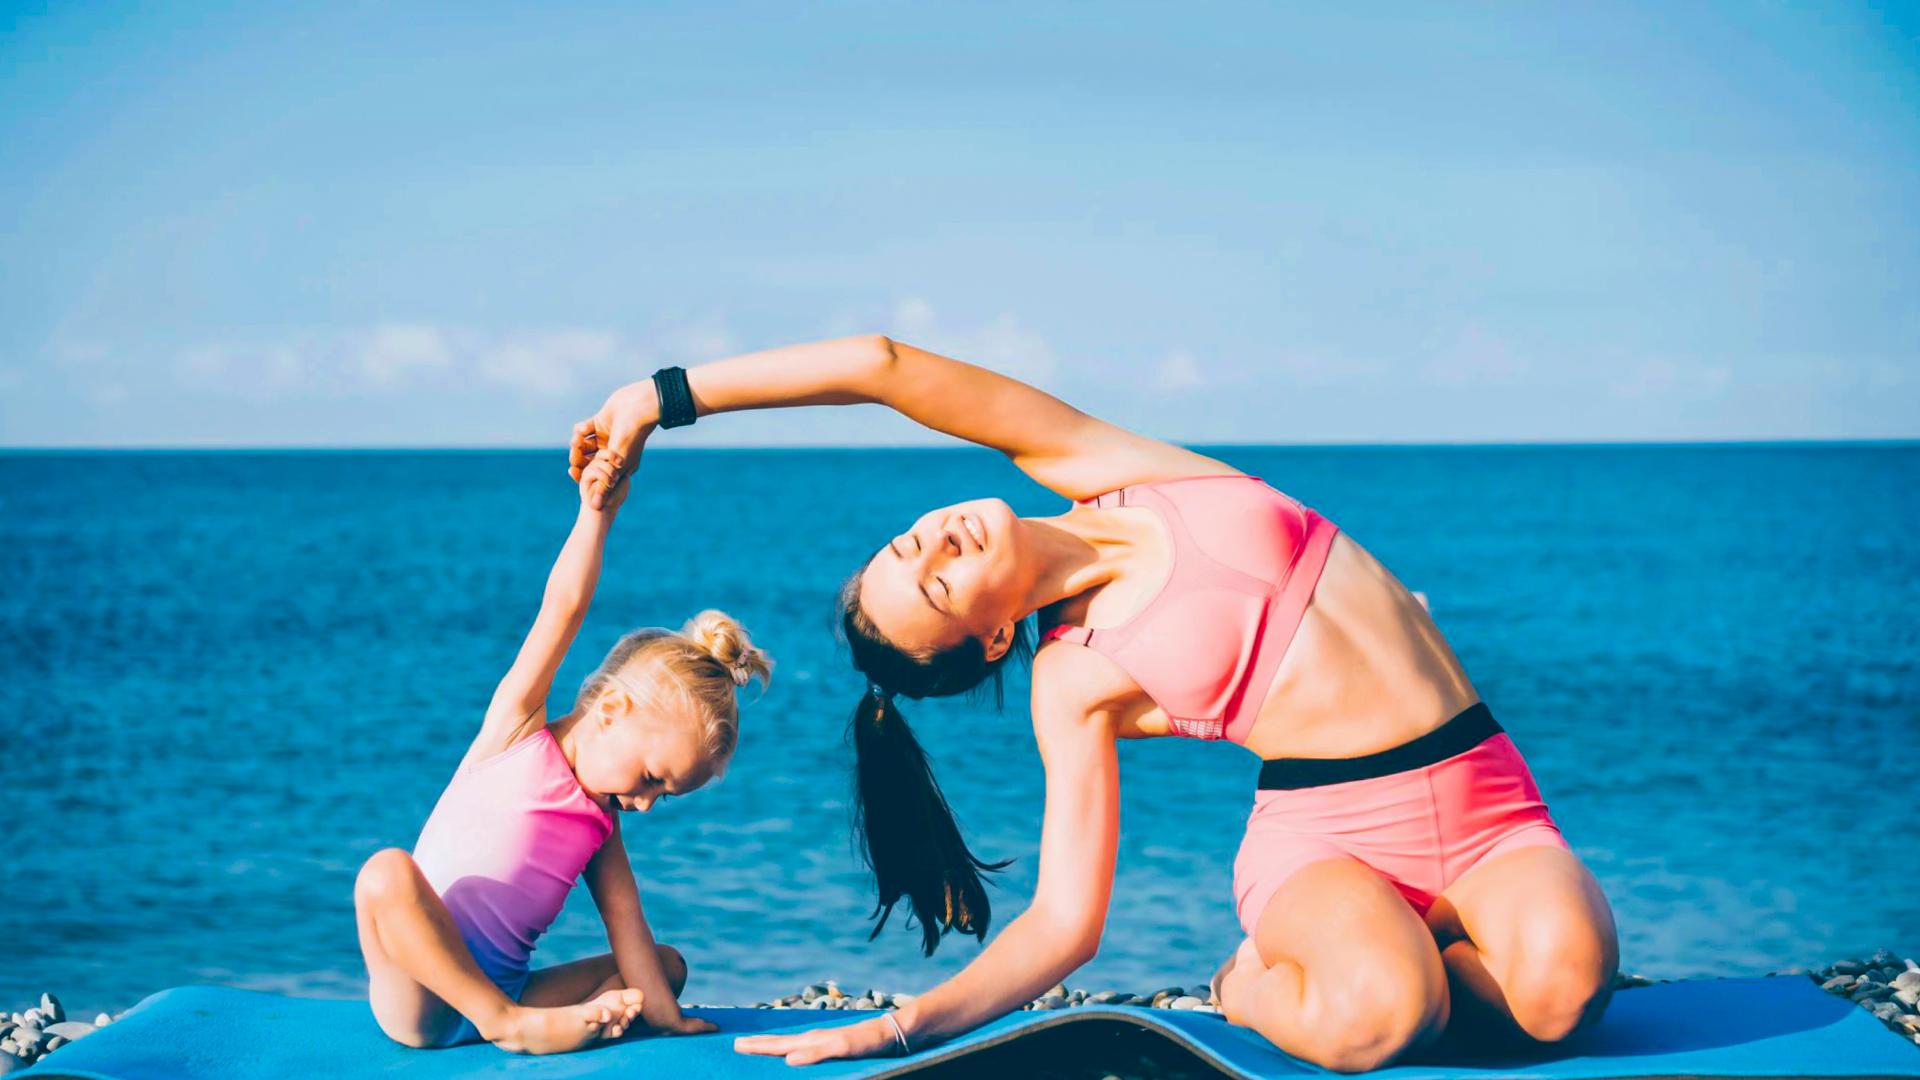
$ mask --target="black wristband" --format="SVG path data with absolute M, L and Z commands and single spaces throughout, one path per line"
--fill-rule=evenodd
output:
M 676 365 L 657 370 L 652 377 L 660 403 L 660 427 L 669 429 L 693 424 L 697 418 L 694 402 L 684 369 Z

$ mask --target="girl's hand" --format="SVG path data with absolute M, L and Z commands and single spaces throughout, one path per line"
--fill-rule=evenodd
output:
M 788 1065 L 806 1065 L 828 1060 L 864 1058 L 897 1055 L 900 1049 L 891 1023 L 882 1017 L 864 1022 L 837 1027 L 816 1029 L 796 1034 L 743 1036 L 736 1039 L 734 1046 L 737 1053 L 783 1057 Z
M 598 509 L 600 513 L 611 515 L 624 503 L 629 485 L 627 476 L 619 475 L 611 459 L 604 454 L 591 460 L 581 472 L 579 486 L 583 506 Z
M 654 1030 L 669 1035 L 690 1035 L 710 1033 L 717 1030 L 717 1026 L 708 1021 L 681 1014 L 657 1024 L 649 1024 Z
M 636 464 L 645 441 L 657 424 L 659 417 L 657 394 L 651 379 L 628 384 L 614 392 L 595 416 L 575 424 L 570 449 L 570 474 L 586 484 L 585 469 L 591 463 L 606 457 L 613 468 L 616 481 L 629 475 Z M 596 483 L 586 495 L 587 505 L 600 510 L 606 488 Z

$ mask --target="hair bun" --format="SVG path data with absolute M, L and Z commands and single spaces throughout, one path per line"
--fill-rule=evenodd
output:
M 744 627 L 730 616 L 718 610 L 708 609 L 694 616 L 683 628 L 683 633 L 697 648 L 710 656 L 728 672 L 736 685 L 743 687 L 758 677 L 764 686 L 769 682 L 772 662 L 765 652 L 754 646 Z

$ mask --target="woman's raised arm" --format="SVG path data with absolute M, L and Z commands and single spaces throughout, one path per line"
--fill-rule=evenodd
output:
M 1045 392 L 1006 376 L 874 334 L 775 348 L 700 365 L 686 373 L 698 414 L 804 405 L 883 404 L 924 426 L 1002 452 L 1039 483 L 1070 499 L 1089 498 L 1129 483 L 1194 475 L 1236 472 L 1229 465 L 1135 433 L 1085 414 Z M 609 452 L 623 476 L 660 417 L 652 382 L 637 382 L 615 392 L 598 414 L 575 427 L 571 457 L 575 474 L 600 451 Z

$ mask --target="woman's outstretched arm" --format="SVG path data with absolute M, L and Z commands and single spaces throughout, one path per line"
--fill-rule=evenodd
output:
M 1018 1009 L 1094 958 L 1111 899 L 1119 831 L 1119 775 L 1113 719 L 1104 708 L 1090 707 L 1070 691 L 1043 692 L 1040 687 L 1086 686 L 1091 681 L 1078 665 L 1094 657 L 1083 649 L 1045 649 L 1036 659 L 1034 727 L 1046 774 L 1039 877 L 1032 905 L 1007 925 L 967 967 L 894 1014 L 915 1051 Z M 883 1017 L 861 1023 L 794 1034 L 742 1037 L 734 1043 L 739 1052 L 782 1056 L 797 1065 L 838 1058 L 884 1056 L 899 1050 L 892 1025 Z
M 1236 472 L 1230 466 L 1173 445 L 1139 435 L 1086 414 L 1044 392 L 1006 376 L 875 334 L 781 347 L 729 358 L 694 367 L 687 374 L 697 414 L 806 405 L 883 404 L 924 426 L 1002 452 L 1038 482 L 1068 498 L 1089 498 L 1128 483 L 1190 475 Z M 608 452 L 622 476 L 659 419 L 658 404 L 652 382 L 643 380 L 616 391 L 597 415 L 575 426 L 571 458 L 575 476 L 597 453 Z

